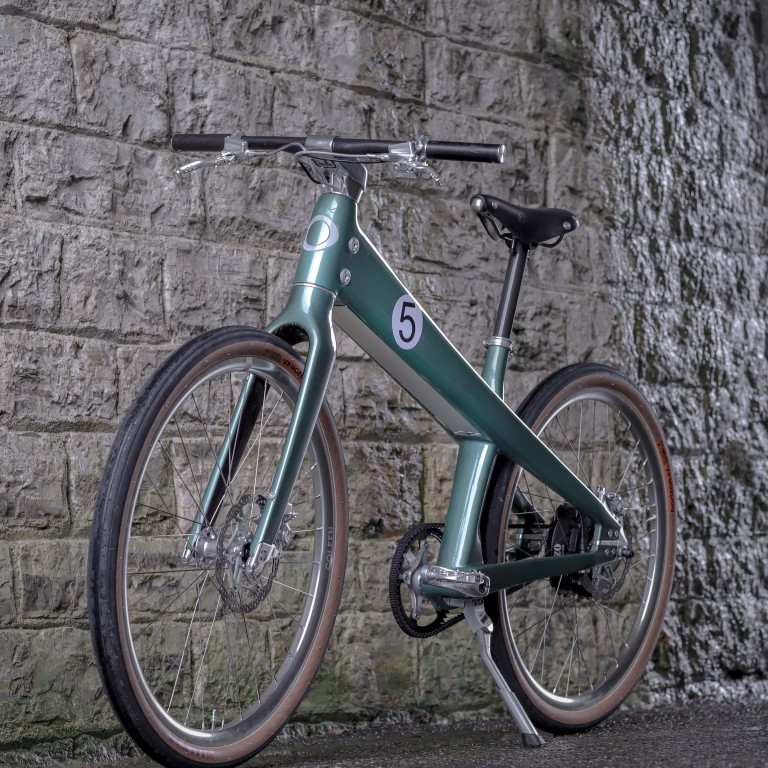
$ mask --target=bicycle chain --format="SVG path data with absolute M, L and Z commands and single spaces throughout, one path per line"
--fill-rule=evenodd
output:
M 237 525 L 242 522 L 244 507 L 248 504 L 257 504 L 262 511 L 266 501 L 262 495 L 246 494 L 230 508 L 218 538 L 217 547 L 217 556 L 215 570 L 220 593 L 231 610 L 236 613 L 248 613 L 258 606 L 270 592 L 277 573 L 278 559 L 272 560 L 272 567 L 266 583 L 262 585 L 255 585 L 250 591 L 255 595 L 251 601 L 244 603 L 241 599 L 239 587 L 232 586 L 226 587 L 224 568 L 230 566 L 229 554 L 224 551 L 227 530 L 233 522 Z M 247 559 L 248 553 L 246 547 L 241 556 L 244 563 Z
M 435 619 L 424 627 L 419 627 L 414 619 L 407 612 L 402 602 L 400 587 L 402 583 L 401 574 L 405 554 L 412 543 L 422 534 L 432 534 L 440 542 L 442 538 L 443 526 L 438 524 L 416 524 L 409 529 L 399 542 L 393 555 L 389 580 L 389 597 L 390 605 L 395 621 L 403 632 L 412 637 L 422 639 L 432 637 L 457 624 L 464 619 L 463 613 L 446 621 L 447 611 L 436 609 L 437 615 Z

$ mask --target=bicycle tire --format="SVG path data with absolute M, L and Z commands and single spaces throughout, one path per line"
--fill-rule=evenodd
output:
M 347 549 L 347 508 L 345 467 L 339 438 L 327 401 L 322 407 L 279 534 L 281 553 L 258 577 L 243 574 L 250 538 L 258 520 L 304 371 L 302 358 L 280 338 L 246 327 L 229 327 L 198 336 L 169 357 L 147 383 L 125 417 L 112 445 L 98 494 L 89 549 L 88 588 L 89 616 L 96 660 L 106 692 L 122 725 L 143 751 L 162 764 L 176 768 L 238 765 L 262 750 L 282 728 L 308 691 L 328 644 L 340 601 Z M 220 466 L 219 449 L 245 376 L 253 373 L 260 393 L 250 424 L 243 415 L 236 422 L 246 448 L 228 469 L 218 513 L 203 528 L 193 555 L 188 552 L 191 523 L 215 466 Z
M 658 639 L 671 591 L 676 538 L 675 499 L 670 462 L 662 430 L 645 398 L 625 376 L 606 366 L 580 362 L 555 372 L 529 394 L 517 414 L 590 488 L 617 495 L 629 541 L 626 555 L 590 572 L 532 582 L 515 589 L 494 594 L 486 600 L 486 609 L 494 625 L 491 647 L 493 658 L 535 725 L 556 734 L 585 730 L 604 720 L 624 701 L 641 677 Z M 590 526 L 550 490 L 510 460 L 500 457 L 496 464 L 483 519 L 482 536 L 486 563 L 550 555 L 569 547 L 576 552 L 580 533 L 583 549 L 589 545 Z

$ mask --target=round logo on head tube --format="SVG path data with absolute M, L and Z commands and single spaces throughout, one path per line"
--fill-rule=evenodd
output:
M 392 330 L 396 344 L 403 349 L 412 349 L 418 344 L 421 337 L 423 326 L 423 316 L 420 308 L 410 295 L 404 295 L 399 298 L 395 304 L 392 315 Z
M 309 251 L 318 251 L 329 247 L 337 242 L 339 235 L 338 229 L 332 220 L 327 216 L 321 214 L 312 218 L 309 224 L 303 245 L 303 249 Z

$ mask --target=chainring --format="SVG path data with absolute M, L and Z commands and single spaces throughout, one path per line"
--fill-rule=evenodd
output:
M 411 637 L 420 638 L 431 637 L 458 623 L 464 618 L 463 613 L 448 619 L 448 611 L 438 606 L 429 598 L 421 594 L 417 584 L 412 579 L 417 569 L 428 561 L 429 555 L 436 555 L 442 538 L 443 526 L 436 524 L 416 524 L 409 529 L 399 542 L 394 552 L 389 576 L 389 601 L 394 618 L 401 630 Z M 404 604 L 404 599 L 410 602 L 410 607 Z M 428 609 L 425 613 L 420 612 L 422 608 Z

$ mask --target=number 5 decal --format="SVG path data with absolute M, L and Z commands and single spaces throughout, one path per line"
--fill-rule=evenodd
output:
M 394 339 L 400 348 L 411 349 L 417 345 L 421 337 L 423 322 L 422 312 L 414 300 L 408 295 L 403 295 L 395 304 L 392 316 L 392 327 Z

